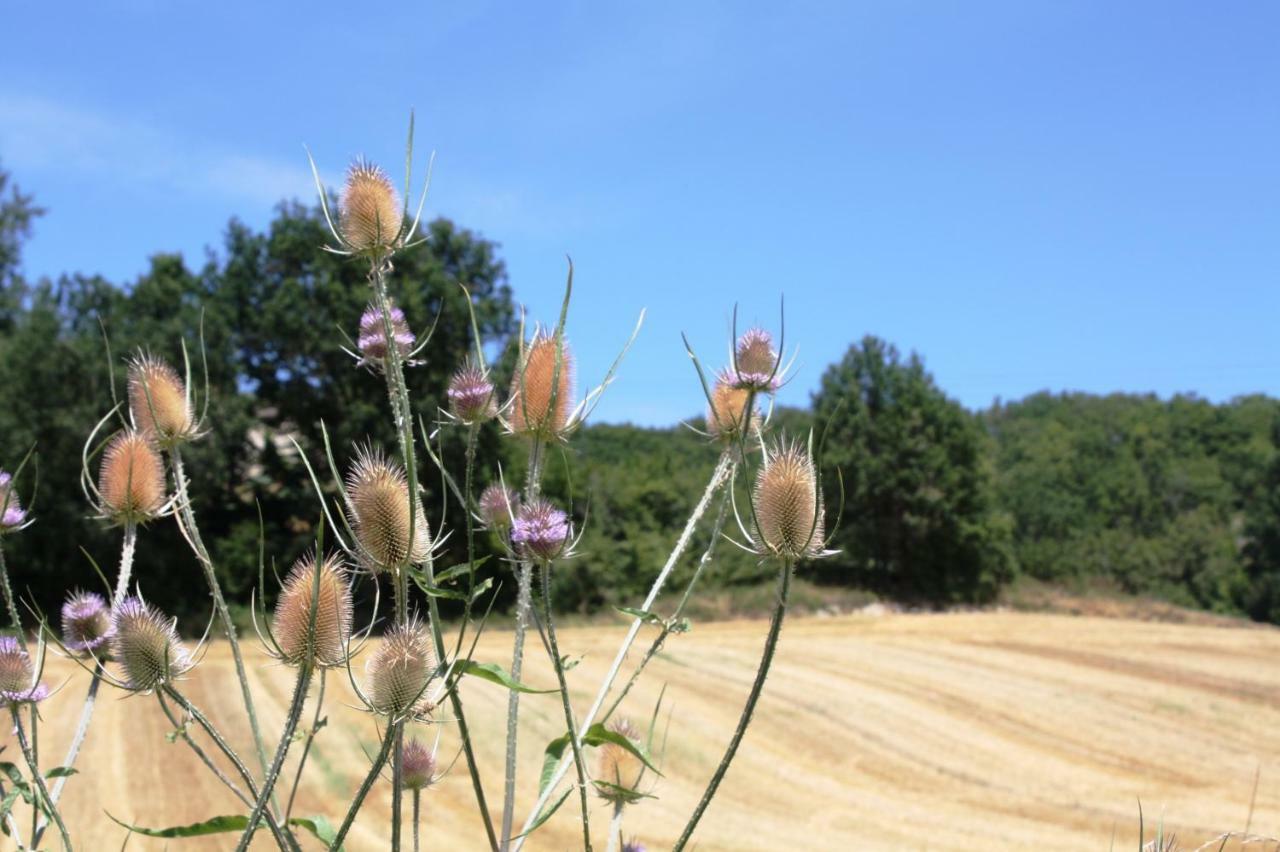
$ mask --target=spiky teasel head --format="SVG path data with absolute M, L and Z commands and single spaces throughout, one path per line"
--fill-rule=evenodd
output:
M 347 247 L 354 252 L 381 255 L 398 247 L 403 226 L 403 207 L 396 191 L 386 173 L 379 167 L 363 160 L 356 160 L 349 169 L 340 199 L 340 233 Z
M 475 361 L 470 359 L 451 377 L 447 389 L 450 413 L 455 419 L 464 424 L 471 425 L 485 422 L 496 416 L 497 410 L 494 387 L 486 371 Z
M 756 327 L 748 330 L 739 338 L 736 344 L 732 368 L 733 374 L 733 383 L 738 389 L 769 393 L 776 391 L 782 384 L 782 370 L 779 353 L 774 349 L 772 337 L 766 330 Z
M 395 627 L 386 634 L 367 665 L 369 703 L 375 712 L 395 718 L 419 715 L 428 709 L 427 689 L 434 675 L 434 663 L 426 631 L 421 622 L 414 619 Z
M 387 337 L 382 312 L 378 305 L 371 302 L 360 317 L 357 343 L 362 363 L 381 366 L 388 353 Z M 392 338 L 402 359 L 407 359 L 413 351 L 415 337 L 409 327 L 403 311 L 388 296 L 388 308 L 392 329 Z
M 573 360 L 567 344 L 555 335 L 538 334 L 526 349 L 513 377 L 508 408 L 509 429 L 514 434 L 547 439 L 562 437 L 572 424 Z
M 356 461 L 347 475 L 346 488 L 352 516 L 352 525 L 360 547 L 362 560 L 371 571 L 392 570 L 406 563 L 420 564 L 430 554 L 430 532 L 420 499 L 415 495 L 411 517 L 409 489 L 405 473 L 399 465 L 390 461 L 380 451 L 365 447 L 358 449 Z M 412 525 L 412 542 L 409 536 Z
M 764 463 L 758 473 L 752 497 L 756 529 L 753 537 L 757 550 L 764 555 L 770 555 L 789 561 L 821 557 L 825 554 L 823 502 L 814 461 L 807 448 L 784 438 L 766 449 Z
M 0 700 L 10 703 L 35 702 L 41 701 L 49 695 L 49 689 L 46 684 L 36 682 L 37 677 L 31 658 L 27 651 L 14 636 L 0 636 Z
M 520 512 L 520 499 L 518 494 L 499 481 L 489 485 L 482 493 L 478 501 L 479 514 L 488 528 L 495 531 L 502 531 L 511 526 L 513 517 Z
M 191 656 L 178 639 L 175 628 L 175 621 L 137 597 L 127 597 L 118 603 L 113 612 L 113 635 L 111 639 L 112 656 L 122 666 L 124 686 L 135 691 L 150 691 L 179 677 L 193 666 Z
M 18 495 L 14 489 L 12 475 L 7 472 L 0 471 L 0 535 L 20 529 L 27 523 L 27 514 L 20 504 Z
M 164 464 L 158 450 L 150 438 L 135 429 L 124 429 L 112 438 L 103 454 L 99 477 L 99 493 L 103 515 L 119 523 L 142 523 L 156 517 L 162 510 L 166 501 Z
M 730 441 L 741 436 L 744 424 L 748 426 L 754 425 L 758 418 L 755 411 L 748 413 L 746 409 L 751 399 L 751 391 L 737 386 L 731 373 L 725 372 L 718 377 L 711 394 L 706 416 L 707 433 L 712 437 L 719 440 Z
M 69 651 L 92 654 L 109 641 L 113 632 L 110 610 L 102 596 L 92 593 L 78 591 L 69 595 L 61 610 L 63 643 Z
M 596 784 L 598 795 L 615 804 L 629 804 L 641 798 L 639 788 L 645 765 L 633 752 L 614 742 L 607 742 L 599 748 Z M 639 749 L 640 743 L 640 732 L 627 718 L 619 718 L 609 723 L 608 730 L 625 738 Z
M 171 365 L 156 356 L 140 352 L 130 361 L 128 371 L 128 392 L 131 417 L 137 430 L 163 445 L 170 445 L 194 439 L 198 432 L 194 409 L 185 383 Z
M 436 775 L 436 759 L 433 751 L 417 738 L 413 738 L 404 743 L 402 754 L 402 766 L 401 785 L 403 789 L 420 791 L 434 784 L 438 779 Z
M 511 540 L 518 554 L 523 557 L 545 563 L 568 556 L 571 545 L 572 527 L 565 512 L 557 508 L 547 500 L 539 498 L 521 507 L 512 527 Z
M 635 838 L 631 838 L 622 844 L 622 852 L 646 852 L 646 847 Z
M 345 567 L 339 557 L 331 554 L 318 561 L 314 555 L 306 555 L 295 563 L 284 583 L 276 604 L 272 630 L 279 658 L 285 663 L 300 666 L 304 664 L 322 668 L 337 666 L 346 662 L 352 621 L 352 595 Z

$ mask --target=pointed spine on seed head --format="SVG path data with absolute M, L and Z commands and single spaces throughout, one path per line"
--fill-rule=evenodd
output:
M 98 594 L 78 591 L 69 595 L 61 610 L 63 643 L 69 651 L 84 653 L 94 652 L 109 641 L 113 633 L 111 614 L 105 600 Z
M 597 791 L 600 796 L 616 805 L 632 803 L 640 798 L 639 787 L 645 768 L 644 763 L 631 751 L 614 742 L 607 742 L 600 746 L 597 773 Z M 619 718 L 608 724 L 608 730 L 625 738 L 638 747 L 641 734 L 627 718 Z
M 403 747 L 401 785 L 403 789 L 420 791 L 432 785 L 438 780 L 435 774 L 436 768 L 435 754 L 420 739 L 414 738 L 406 741 Z
M 411 517 L 409 486 L 403 469 L 380 452 L 369 447 L 358 448 L 356 461 L 347 475 L 346 489 L 352 515 L 351 520 L 365 566 L 372 571 L 393 570 L 406 563 L 419 564 L 430 554 L 430 533 L 420 498 L 415 494 Z
M 573 359 L 567 343 L 557 335 L 537 334 L 524 353 L 513 378 L 509 406 L 509 425 L 511 433 L 546 439 L 562 437 L 571 424 L 573 381 Z
M 518 494 L 498 481 L 491 484 L 482 492 L 478 501 L 479 513 L 484 523 L 490 530 L 503 531 L 511 526 L 513 517 L 520 513 L 520 499 Z
M 175 621 L 137 597 L 128 597 L 118 603 L 113 613 L 112 657 L 123 667 L 124 683 L 133 691 L 149 691 L 172 681 L 192 668 L 194 664 L 187 650 L 177 638 Z
M 12 475 L 7 472 L 0 471 L 0 534 L 15 531 L 23 527 L 27 520 L 27 514 L 20 504 L 18 496 L 13 487 Z
M 141 523 L 151 520 L 160 513 L 166 501 L 164 464 L 156 446 L 147 435 L 135 429 L 125 429 L 112 438 L 103 454 L 99 478 L 99 491 L 104 515 L 119 523 Z
M 419 715 L 430 708 L 426 693 L 434 674 L 433 657 L 425 629 L 418 620 L 412 619 L 406 623 L 393 627 L 384 637 L 365 668 L 368 678 L 368 697 L 373 711 L 394 718 Z
M 307 665 L 323 668 L 338 666 L 346 662 L 352 621 L 352 596 L 344 565 L 338 556 L 330 555 L 318 561 L 314 555 L 307 555 L 297 561 L 285 581 L 275 608 L 272 633 L 276 641 L 280 660 L 291 665 Z
M 824 553 L 824 513 L 816 466 L 807 448 L 796 442 L 783 438 L 767 450 L 763 466 L 759 469 L 752 497 L 756 525 L 755 544 L 758 552 L 791 561 L 821 557 Z
M 356 160 L 349 169 L 340 199 L 340 232 L 346 247 L 358 253 L 380 254 L 394 250 L 400 245 L 403 226 L 403 209 L 397 193 L 386 173 L 378 166 L 363 160 Z
M 706 418 L 707 433 L 716 439 L 728 441 L 739 437 L 742 433 L 744 424 L 749 427 L 755 425 L 758 419 L 755 411 L 750 412 L 746 411 L 752 392 L 736 385 L 732 374 L 727 371 L 718 376 L 710 397 Z
M 494 387 L 488 376 L 487 372 L 472 359 L 468 360 L 451 378 L 447 388 L 447 395 L 451 415 L 461 423 L 469 425 L 485 422 L 496 416 L 497 410 Z
M 138 431 L 164 445 L 171 445 L 195 438 L 198 430 L 193 406 L 184 381 L 166 361 L 141 351 L 130 361 L 128 371 L 128 392 L 130 412 L 134 425 Z
M 373 364 L 382 364 L 388 353 L 388 345 L 382 313 L 378 305 L 371 302 L 366 308 L 360 319 L 357 340 L 357 347 L 364 363 Z M 404 312 L 388 296 L 389 308 L 394 342 L 402 358 L 408 358 L 414 347 L 415 337 L 408 325 Z
M 0 700 L 11 704 L 41 701 L 49 695 L 50 691 L 46 684 L 36 682 L 36 674 L 30 655 L 14 636 L 0 636 Z
M 566 513 L 547 500 L 540 498 L 521 506 L 511 531 L 511 540 L 518 554 L 526 558 L 545 563 L 568 555 L 572 533 L 572 529 Z

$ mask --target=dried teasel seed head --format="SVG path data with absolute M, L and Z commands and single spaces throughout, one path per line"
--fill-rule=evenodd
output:
M 489 529 L 499 531 L 504 530 L 511 526 L 513 516 L 520 512 L 520 500 L 519 495 L 499 482 L 495 482 L 489 485 L 482 493 L 478 501 L 479 514 Z
M 468 425 L 477 424 L 487 421 L 496 416 L 497 410 L 494 387 L 487 374 L 478 364 L 469 359 L 450 379 L 447 389 L 450 411 L 457 420 Z
M 567 344 L 553 335 L 539 334 L 530 344 L 513 378 L 509 406 L 510 429 L 515 434 L 532 436 L 546 439 L 561 436 L 568 425 L 572 408 L 573 360 Z
M 112 656 L 123 668 L 124 679 L 129 688 L 136 691 L 148 691 L 173 680 L 190 669 L 194 664 L 187 650 L 178 639 L 175 628 L 175 621 L 137 597 L 128 597 L 118 603 L 113 613 L 113 635 L 111 639 Z
M 822 498 L 818 488 L 816 467 L 812 458 L 804 447 L 784 439 L 773 446 L 767 454 L 765 463 L 758 473 L 752 498 L 756 522 L 757 548 L 763 553 L 789 560 L 819 557 L 823 554 L 824 526 Z
M 13 487 L 12 475 L 0 470 L 0 534 L 14 531 L 23 526 L 27 519 L 27 514 L 20 504 L 18 496 Z
M 415 619 L 395 627 L 386 634 L 367 665 L 369 702 L 377 713 L 394 717 L 419 714 L 427 709 L 427 688 L 434 675 L 434 665 L 427 634 L 422 624 Z
M 374 363 L 381 363 L 388 353 L 387 337 L 382 312 L 378 305 L 370 303 L 360 317 L 357 346 L 364 361 Z M 401 357 L 406 358 L 413 349 L 415 338 L 408 325 L 403 311 L 388 297 L 390 315 L 393 339 Z
M 748 414 L 746 409 L 752 393 L 748 390 L 735 385 L 732 375 L 725 373 L 718 377 L 712 393 L 706 416 L 706 426 L 708 434 L 717 439 L 729 440 L 741 435 L 743 424 L 752 425 L 758 419 L 754 411 Z
M 772 338 L 768 331 L 758 328 L 752 328 L 745 332 L 737 342 L 733 367 L 735 371 L 735 385 L 741 389 L 772 393 L 781 386 L 779 356 L 773 346 Z
M 141 353 L 130 362 L 128 372 L 128 394 L 131 415 L 137 430 L 165 444 L 190 440 L 196 433 L 195 415 L 183 380 L 167 362 L 145 353 Z
M 422 790 L 432 785 L 435 781 L 436 760 L 432 752 L 421 740 L 414 738 L 404 743 L 402 754 L 402 788 L 410 790 Z
M 548 562 L 564 555 L 571 535 L 571 526 L 565 513 L 545 499 L 537 499 L 521 507 L 511 531 L 511 541 L 520 555 L 543 562 Z
M 272 631 L 283 662 L 293 665 L 310 665 L 323 668 L 342 665 L 346 660 L 352 621 L 352 594 L 343 563 L 339 557 L 330 554 L 318 562 L 314 555 L 306 555 L 296 562 L 285 580 L 275 608 Z
M 356 461 L 347 475 L 346 488 L 352 511 L 352 525 L 362 550 L 362 559 L 371 571 L 389 570 L 408 562 L 416 564 L 426 560 L 430 551 L 430 536 L 428 524 L 420 499 L 415 496 L 412 518 L 407 480 L 403 468 L 389 460 L 379 451 L 366 447 L 358 449 Z M 410 536 L 411 524 L 413 528 L 411 543 Z
M 638 790 L 645 765 L 634 753 L 615 743 L 607 742 L 599 748 L 597 775 L 595 780 L 602 783 L 596 785 L 599 796 L 616 804 L 630 803 L 637 799 Z M 608 730 L 624 737 L 638 747 L 640 743 L 640 733 L 627 718 L 619 718 L 608 724 Z
M 49 688 L 44 683 L 34 683 L 35 673 L 30 655 L 14 636 L 0 636 L 0 700 L 11 703 L 34 702 L 41 701 L 49 695 Z
M 97 594 L 77 591 L 68 596 L 61 609 L 62 632 L 64 645 L 71 651 L 87 653 L 93 652 L 107 643 L 112 635 L 112 620 L 110 611 L 104 598 Z
M 145 434 L 133 429 L 126 429 L 114 435 L 104 452 L 100 468 L 99 491 L 106 514 L 113 519 L 122 522 L 144 522 L 155 517 L 165 504 L 165 477 L 163 461 L 155 445 Z
M 398 195 L 386 173 L 377 165 L 358 159 L 349 169 L 340 200 L 340 229 L 347 246 L 354 251 L 378 253 L 397 247 L 403 224 L 403 209 Z

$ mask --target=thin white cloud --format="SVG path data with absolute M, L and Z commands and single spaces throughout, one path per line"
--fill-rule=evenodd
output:
M 312 177 L 304 162 L 284 162 L 239 151 L 231 151 L 186 138 L 165 127 L 130 116 L 115 115 L 38 96 L 0 92 L 0 153 L 7 167 L 26 174 L 44 171 L 82 175 L 95 181 L 110 180 L 147 184 L 183 193 L 270 205 L 289 197 L 308 198 L 314 193 Z

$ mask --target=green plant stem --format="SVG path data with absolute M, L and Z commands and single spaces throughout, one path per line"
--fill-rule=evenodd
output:
M 719 488 L 732 479 L 736 465 L 735 447 L 727 447 L 722 453 L 704 491 L 667 560 L 654 582 L 641 607 L 645 611 L 649 611 L 675 565 L 691 542 L 693 533 Z M 578 742 L 594 722 L 619 672 L 628 652 L 644 622 L 635 617 L 594 700 L 577 734 Z M 550 780 L 544 787 L 522 828 L 521 837 L 516 840 L 514 850 L 521 849 L 534 823 L 547 805 L 555 789 L 568 770 L 568 759 L 562 758 Z
M 330 852 L 336 852 L 341 846 L 369 791 L 385 765 L 394 744 L 394 738 L 388 730 L 388 734 L 384 736 L 382 746 L 354 799 L 343 822 L 329 847 Z
M 591 852 L 592 847 L 590 833 L 587 776 L 580 743 L 577 736 L 573 735 L 577 728 L 575 723 L 562 660 L 558 646 L 551 603 L 549 566 L 544 565 L 540 572 L 547 633 L 552 661 L 559 683 L 567 731 L 570 735 L 570 740 L 575 768 L 577 773 L 581 807 L 584 848 L 585 852 Z
M 420 852 L 420 810 L 421 790 L 415 788 L 413 792 L 413 852 Z
M 112 602 L 113 606 L 117 605 L 127 595 L 131 576 L 136 546 L 137 525 L 131 521 L 124 524 L 118 579 Z
M 29 742 L 23 725 L 18 705 L 10 702 L 10 709 L 20 747 L 32 777 L 32 783 L 36 786 L 39 795 L 48 806 L 49 811 L 60 833 L 64 849 L 69 852 L 73 849 L 70 837 L 62 817 L 53 803 L 43 776 L 40 772 L 33 745 Z M 40 808 L 33 805 L 33 809 L 38 815 Z M 33 836 L 36 827 L 33 817 Z
M 393 773 L 392 778 L 392 783 L 394 791 L 392 813 L 392 852 L 399 852 L 401 839 L 403 786 L 403 753 L 404 721 L 397 721 L 394 727 Z
M 232 652 L 233 660 L 261 769 L 265 775 L 267 768 L 266 751 L 235 627 L 221 590 L 212 560 L 199 532 L 191 502 L 180 449 L 175 445 L 170 448 L 169 453 L 176 493 L 179 520 L 203 570 L 215 608 L 221 622 Z M 273 812 L 278 813 L 278 807 L 273 798 Z
M 287 714 L 285 723 L 273 761 L 265 777 L 245 831 L 237 847 L 237 852 L 244 852 L 247 848 L 266 808 L 281 770 L 304 706 L 313 671 L 311 664 L 304 664 L 299 669 L 292 701 Z
M 166 717 L 174 727 L 175 733 L 183 739 L 211 772 L 247 807 L 252 808 L 254 800 L 247 795 L 231 778 L 224 773 L 201 747 L 187 733 L 186 726 L 179 722 L 170 709 L 165 701 L 162 693 L 157 692 L 156 697 Z
M 284 814 L 284 822 L 288 824 L 304 768 L 320 725 L 321 715 L 324 701 L 327 669 L 321 669 L 314 716 L 312 724 L 307 734 L 302 754 L 297 767 Z
M 790 562 L 784 562 L 779 577 L 778 600 L 774 611 L 759 667 L 744 709 L 729 745 L 694 812 L 672 851 L 681 852 L 689 842 L 701 818 L 715 794 L 733 759 L 747 729 L 760 696 L 773 659 L 786 611 L 790 587 L 792 568 Z
M 21 646 L 25 649 L 26 645 L 26 638 L 16 606 L 16 602 L 10 580 L 2 544 L 0 544 L 0 588 L 3 592 L 5 604 L 11 625 Z
M 29 703 L 31 731 L 30 755 L 23 754 L 29 759 L 33 774 L 39 774 L 39 753 L 38 728 L 39 716 L 35 702 Z M 33 807 L 31 817 L 31 833 L 33 837 L 38 829 L 40 809 Z M 49 803 L 52 811 L 51 797 L 45 791 L 45 800 Z
M 466 524 L 468 571 L 468 590 L 464 606 L 464 611 L 455 648 L 455 657 L 459 656 L 471 618 L 476 576 L 475 528 L 474 521 L 473 479 L 479 426 L 475 424 L 468 424 L 465 448 L 464 509 Z

